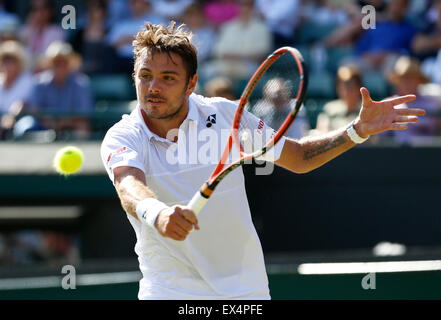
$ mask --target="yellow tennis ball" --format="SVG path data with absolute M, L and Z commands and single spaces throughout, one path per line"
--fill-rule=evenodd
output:
M 57 151 L 57 152 L 54 158 L 54 166 L 56 171 L 61 174 L 66 175 L 72 174 L 78 171 L 81 167 L 83 162 L 84 156 L 82 151 L 78 147 L 72 146 L 67 146 Z

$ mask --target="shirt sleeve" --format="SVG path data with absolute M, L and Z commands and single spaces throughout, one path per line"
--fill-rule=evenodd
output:
M 101 159 L 112 183 L 114 183 L 114 169 L 118 167 L 125 166 L 134 167 L 139 169 L 145 173 L 145 165 L 140 148 L 141 144 L 137 142 L 137 138 L 126 133 L 125 134 L 111 129 L 106 135 L 101 145 Z

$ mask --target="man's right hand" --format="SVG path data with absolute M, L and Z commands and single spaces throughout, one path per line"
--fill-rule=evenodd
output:
M 157 217 L 155 224 L 156 228 L 162 236 L 171 238 L 178 241 L 182 241 L 186 239 L 186 238 L 193 228 L 193 225 L 196 230 L 199 230 L 198 222 L 196 217 L 194 213 L 190 209 L 180 206 L 176 205 L 169 208 L 162 210 Z

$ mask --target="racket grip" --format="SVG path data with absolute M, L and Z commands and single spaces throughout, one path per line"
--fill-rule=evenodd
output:
M 194 212 L 196 216 L 197 216 L 204 206 L 208 200 L 208 198 L 203 197 L 200 192 L 199 190 L 193 197 L 190 201 L 187 206 Z

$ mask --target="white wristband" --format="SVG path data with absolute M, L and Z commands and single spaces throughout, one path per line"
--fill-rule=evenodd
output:
M 357 133 L 353 125 L 353 122 L 351 122 L 351 124 L 347 127 L 346 132 L 349 137 L 354 143 L 359 144 L 360 144 L 368 140 L 369 136 L 365 138 L 360 137 Z
M 164 209 L 169 208 L 166 204 L 154 198 L 146 198 L 138 203 L 136 208 L 136 212 L 138 217 L 140 221 L 145 223 L 149 225 L 154 228 L 156 219 L 159 213 Z

